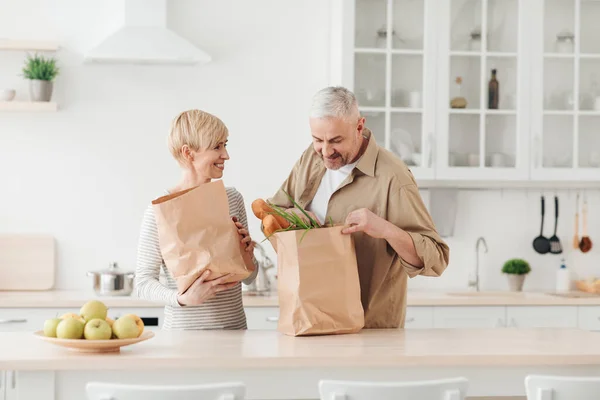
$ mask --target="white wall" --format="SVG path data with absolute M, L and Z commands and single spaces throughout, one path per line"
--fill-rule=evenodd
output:
M 225 183 L 236 187 L 244 194 L 248 207 L 253 198 L 270 196 L 284 179 L 296 158 L 309 142 L 306 113 L 312 93 L 328 84 L 328 36 L 329 10 L 327 1 L 235 0 L 180 0 L 169 2 L 169 26 L 211 54 L 215 61 L 203 67 L 82 66 L 82 53 L 120 24 L 121 1 L 31 0 L 0 0 L 0 37 L 58 40 L 63 48 L 58 55 L 62 69 L 54 96 L 62 110 L 49 114 L 0 113 L 0 233 L 46 232 L 55 236 L 58 244 L 58 288 L 88 288 L 91 284 L 84 272 L 106 267 L 109 261 L 118 261 L 126 270 L 135 268 L 137 236 L 143 210 L 148 202 L 178 180 L 178 170 L 167 151 L 165 140 L 171 118 L 184 109 L 201 108 L 219 115 L 230 128 L 230 161 L 226 168 Z M 475 261 L 475 243 L 478 236 L 485 236 L 490 252 L 481 256 L 482 289 L 506 289 L 506 283 L 499 271 L 505 259 L 521 256 L 531 261 L 534 271 L 527 281 L 525 289 L 552 290 L 560 256 L 536 256 L 530 244 L 539 231 L 539 191 L 525 191 L 461 191 L 455 235 L 447 239 L 451 249 L 451 264 L 441 279 L 417 277 L 409 282 L 412 288 L 463 288 Z M 20 52 L 0 53 L 0 87 L 17 87 L 19 97 L 25 99 L 27 86 L 18 75 L 23 58 Z M 566 248 L 572 239 L 574 193 L 561 191 L 559 234 Z M 598 269 L 600 240 L 589 255 L 566 253 L 568 265 L 585 275 Z M 591 239 L 596 238 L 600 224 L 599 192 L 589 192 Z M 551 236 L 554 192 L 547 192 L 546 236 Z M 252 235 L 260 239 L 257 221 L 249 214 Z
M 92 1 L 0 0 L 0 37 L 58 40 L 63 48 L 58 55 L 62 72 L 56 83 L 56 99 L 60 104 L 61 112 L 48 114 L 0 113 L 0 232 L 43 232 L 55 235 L 58 245 L 58 288 L 92 287 L 86 271 L 106 267 L 113 259 L 129 270 L 135 268 L 137 237 L 143 211 L 147 204 L 165 188 L 177 182 L 180 174 L 165 145 L 170 121 L 178 112 L 191 108 L 201 108 L 220 116 L 230 129 L 230 160 L 226 166 L 225 183 L 237 187 L 245 197 L 248 207 L 253 199 L 273 194 L 301 152 L 310 142 L 306 115 L 312 94 L 328 83 L 328 3 L 321 0 L 298 1 L 182 0 L 169 2 L 169 26 L 213 56 L 213 63 L 199 67 L 82 66 L 82 53 L 118 24 L 121 1 L 96 2 Z M 26 84 L 18 77 L 24 53 L 0 53 L 0 87 L 16 87 L 19 97 L 26 99 Z M 257 220 L 250 216 L 252 234 L 258 232 Z

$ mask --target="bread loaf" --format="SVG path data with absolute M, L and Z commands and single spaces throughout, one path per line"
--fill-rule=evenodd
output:
M 263 225 L 265 224 L 264 221 L 267 216 L 272 216 L 277 221 L 278 225 L 282 228 L 286 228 L 290 225 L 288 221 L 284 218 L 279 215 L 274 214 L 274 210 L 262 199 L 257 199 L 253 201 L 251 206 L 254 214 L 257 218 L 263 221 Z
M 277 231 L 283 229 L 283 228 L 278 222 L 274 215 L 267 214 L 262 221 L 263 223 L 263 232 L 266 237 L 270 236 Z

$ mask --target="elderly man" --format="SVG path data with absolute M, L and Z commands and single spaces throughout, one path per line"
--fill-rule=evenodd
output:
M 404 327 L 408 276 L 440 276 L 447 266 L 449 258 L 449 247 L 440 237 L 422 200 L 412 173 L 398 157 L 378 146 L 371 132 L 365 126 L 365 118 L 360 116 L 356 99 L 352 92 L 342 87 L 328 87 L 318 92 L 314 97 L 309 120 L 313 144 L 304 152 L 279 190 L 269 201 L 286 209 L 292 206 L 284 192 L 289 193 L 300 206 L 310 211 L 322 222 L 332 219 L 336 223 L 344 223 L 349 226 L 342 233 L 354 235 L 361 289 L 361 298 L 365 314 L 365 328 L 393 328 Z

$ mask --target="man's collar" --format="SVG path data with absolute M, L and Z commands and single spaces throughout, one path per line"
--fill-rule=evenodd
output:
M 375 164 L 377 159 L 378 151 L 378 146 L 374 137 L 369 129 L 365 127 L 363 131 L 364 136 L 369 140 L 367 147 L 364 153 L 359 160 L 356 167 L 362 172 L 368 176 L 373 177 L 375 172 Z

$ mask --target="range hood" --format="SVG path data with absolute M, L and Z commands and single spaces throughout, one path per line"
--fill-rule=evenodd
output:
M 203 64 L 211 61 L 211 56 L 188 41 L 170 30 L 166 26 L 167 0 L 124 0 L 124 25 L 106 38 L 98 45 L 90 50 L 84 57 L 84 61 L 88 63 L 146 64 L 167 64 L 186 65 Z

